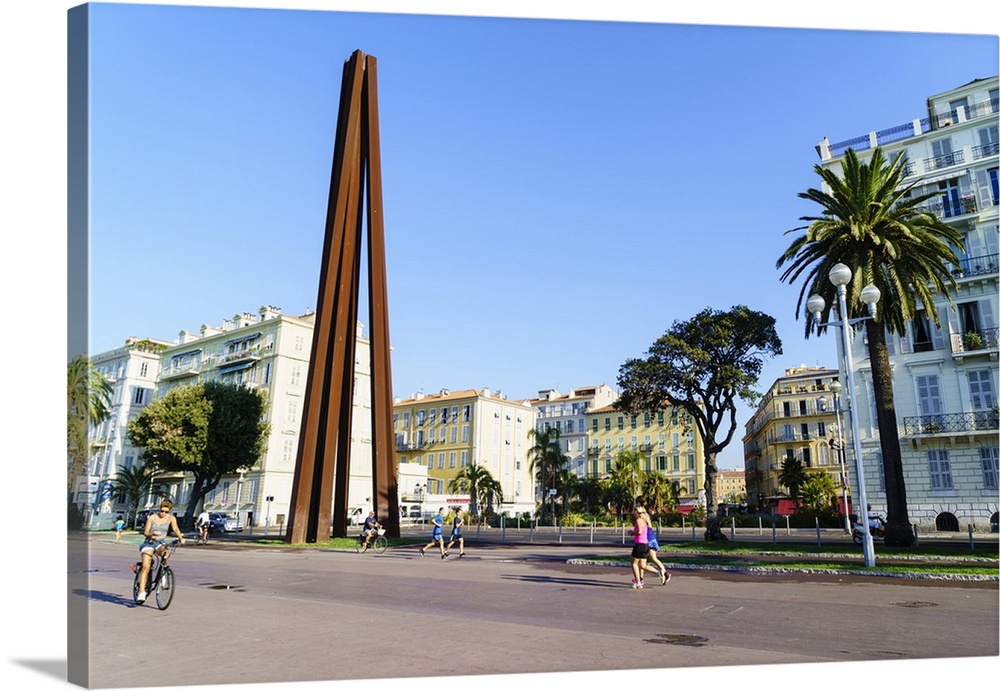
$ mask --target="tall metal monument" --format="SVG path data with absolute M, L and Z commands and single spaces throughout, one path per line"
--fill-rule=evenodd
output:
M 356 343 L 363 226 L 366 217 L 368 229 L 368 289 L 370 317 L 372 428 L 372 505 L 389 536 L 399 537 L 398 493 L 393 444 L 391 378 L 377 97 L 376 59 L 358 50 L 345 62 L 342 83 L 314 331 L 286 541 L 302 544 L 326 539 L 332 524 L 333 536 L 346 537 L 356 353 Z

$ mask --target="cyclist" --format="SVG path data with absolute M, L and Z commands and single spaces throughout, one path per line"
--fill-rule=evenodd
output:
M 141 569 L 137 602 L 144 602 L 147 596 L 146 586 L 154 552 L 161 556 L 165 566 L 169 557 L 166 548 L 166 539 L 168 532 L 172 529 L 182 545 L 185 541 L 178 526 L 176 518 L 171 512 L 173 504 L 169 499 L 164 499 L 160 504 L 158 513 L 148 515 L 143 532 L 145 539 L 140 546 L 141 562 Z
M 196 544 L 200 542 L 207 544 L 210 524 L 210 516 L 208 510 L 203 510 L 196 519 L 196 527 L 198 528 L 199 534 Z
M 374 511 L 370 511 L 367 518 L 364 521 L 362 533 L 363 541 L 362 552 L 367 551 L 369 540 L 377 534 L 377 530 L 382 527 L 376 519 Z

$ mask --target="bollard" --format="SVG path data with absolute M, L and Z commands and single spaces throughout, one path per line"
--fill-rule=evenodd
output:
M 759 533 L 761 536 L 762 534 L 762 518 L 759 516 L 758 515 Z
M 735 540 L 735 517 L 732 517 L 731 522 L 731 533 L 730 538 L 731 540 Z
M 772 543 L 776 545 L 776 524 L 772 522 Z
M 790 518 L 787 514 L 785 517 L 786 525 L 786 534 L 790 536 Z
M 562 538 L 562 533 L 563 527 L 561 523 L 561 521 L 558 526 L 558 543 L 562 543 L 563 539 Z
M 534 521 L 529 521 L 529 543 L 534 541 L 533 540 Z
M 501 515 L 501 523 L 502 537 L 502 541 L 505 542 L 506 538 L 505 515 Z
M 817 546 L 821 546 L 821 531 L 818 517 L 815 517 L 815 524 L 817 540 Z
M 694 520 L 692 523 L 692 541 L 696 540 L 696 533 L 695 535 L 696 527 Z
M 595 521 L 592 520 L 591 528 L 590 533 L 590 543 L 593 544 L 594 542 L 595 525 Z
M 914 537 L 914 547 L 917 548 L 919 547 L 918 524 L 914 524 L 912 525 Z
M 968 525 L 969 540 L 969 544 L 970 550 L 974 550 L 973 526 L 970 522 Z

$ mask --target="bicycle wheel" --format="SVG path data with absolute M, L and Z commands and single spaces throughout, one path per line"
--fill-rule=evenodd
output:
M 381 554 L 385 552 L 387 548 L 387 541 L 385 537 L 379 534 L 373 541 L 373 547 L 376 553 Z
M 165 610 L 171 603 L 174 593 L 174 580 L 172 570 L 167 566 L 162 566 L 159 581 L 156 587 L 155 594 L 157 605 L 160 610 Z
M 133 585 L 133 599 L 136 605 L 141 605 L 138 599 L 139 589 L 141 570 L 141 562 L 135 566 L 135 575 Z
M 359 537 L 356 542 L 356 552 L 361 553 L 362 551 L 363 542 L 363 538 Z

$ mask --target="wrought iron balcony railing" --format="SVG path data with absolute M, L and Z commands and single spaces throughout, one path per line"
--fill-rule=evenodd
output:
M 1000 429 L 1000 421 L 998 421 L 998 413 L 995 409 L 987 411 L 917 416 L 904 418 L 904 433 L 909 436 L 963 433 L 994 430 Z
M 952 353 L 967 353 L 982 350 L 997 349 L 1000 344 L 1000 328 L 995 327 L 990 329 L 983 329 L 975 331 L 969 331 L 963 334 L 952 334 Z

